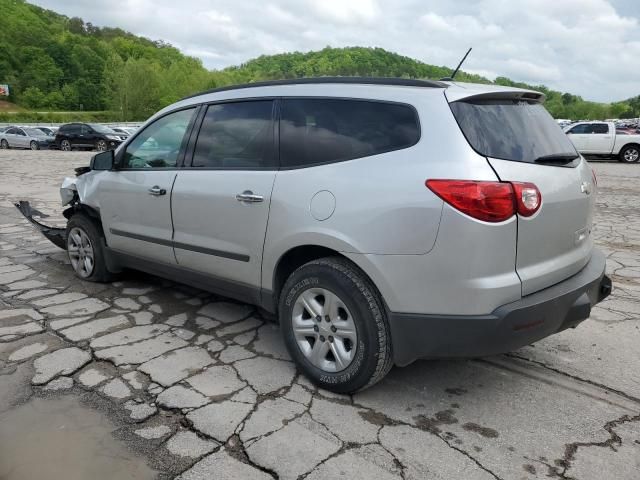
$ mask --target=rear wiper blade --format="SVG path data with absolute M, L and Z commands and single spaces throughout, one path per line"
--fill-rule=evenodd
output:
M 534 161 L 536 163 L 549 163 L 566 164 L 580 157 L 578 155 L 572 152 L 567 154 L 554 154 L 537 157 Z

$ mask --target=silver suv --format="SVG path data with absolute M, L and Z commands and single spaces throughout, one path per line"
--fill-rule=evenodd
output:
M 100 153 L 61 189 L 68 225 L 65 231 L 43 228 L 47 236 L 66 249 L 77 276 L 90 281 L 106 281 L 125 268 L 139 269 L 256 305 L 277 315 L 287 348 L 300 370 L 319 386 L 338 392 L 351 392 L 368 387 L 383 378 L 393 364 L 403 366 L 421 358 L 478 356 L 513 350 L 580 323 L 611 290 L 603 254 L 593 248 L 591 232 L 596 185 L 595 175 L 542 105 L 545 96 L 533 91 L 495 86 L 396 79 L 324 78 L 262 83 L 219 89 L 186 98 L 160 111 L 115 151 Z

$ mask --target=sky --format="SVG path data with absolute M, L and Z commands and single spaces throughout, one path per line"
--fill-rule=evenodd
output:
M 362 46 L 379 47 L 431 64 L 454 67 L 469 46 L 474 48 L 462 69 L 493 79 L 500 76 L 533 84 L 544 84 L 555 89 L 579 95 L 586 99 L 606 102 L 626 99 L 640 94 L 640 0 L 198 0 L 30 0 L 35 4 L 69 16 L 78 16 L 95 25 L 117 27 L 156 40 L 167 41 L 187 54 L 200 58 L 208 69 L 218 69 L 238 64 L 263 54 L 316 50 L 326 47 Z

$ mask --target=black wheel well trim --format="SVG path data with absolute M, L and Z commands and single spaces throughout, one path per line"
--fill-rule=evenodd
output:
M 63 215 L 67 220 L 71 219 L 73 215 L 81 214 L 87 217 L 96 223 L 102 236 L 105 240 L 105 246 L 106 244 L 106 239 L 101 221 L 100 213 L 98 209 L 85 204 L 79 203 L 75 203 L 63 211 Z
M 619 151 L 621 154 L 626 148 L 630 147 L 633 147 L 640 148 L 640 143 L 638 142 L 631 142 L 622 146 Z
M 281 290 L 289 276 L 299 267 L 311 261 L 329 257 L 339 257 L 354 265 L 371 283 L 375 289 L 385 310 L 389 312 L 386 302 L 379 289 L 373 280 L 362 267 L 339 251 L 331 248 L 315 244 L 305 244 L 291 248 L 281 255 L 277 262 L 273 273 L 272 290 L 262 290 L 261 301 L 263 308 L 271 313 L 278 314 L 278 307 Z

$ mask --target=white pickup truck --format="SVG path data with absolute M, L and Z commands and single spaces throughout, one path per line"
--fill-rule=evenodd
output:
M 583 154 L 616 157 L 622 162 L 632 163 L 640 161 L 640 134 L 631 134 L 616 132 L 615 124 L 612 122 L 578 122 L 563 129 L 575 146 L 578 151 Z

